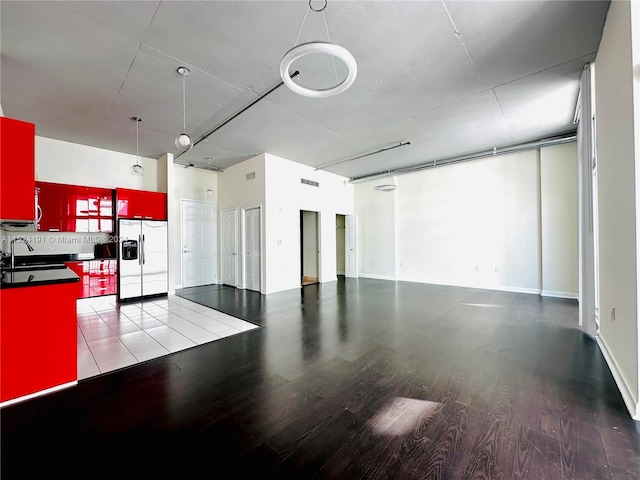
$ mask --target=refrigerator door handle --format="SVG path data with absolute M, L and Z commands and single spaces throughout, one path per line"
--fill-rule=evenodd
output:
M 143 253 L 142 235 L 139 235 L 138 238 L 138 259 L 139 265 L 142 265 L 142 251 Z
M 142 249 L 142 255 L 141 253 L 142 261 L 142 265 L 146 264 L 145 263 L 145 236 L 146 235 L 142 234 L 142 243 L 141 241 Z

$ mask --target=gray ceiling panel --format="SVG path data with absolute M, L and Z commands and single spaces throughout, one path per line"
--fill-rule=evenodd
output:
M 350 158 L 407 140 L 411 145 L 357 160 L 341 162 L 325 169 L 351 177 L 534 139 L 571 131 L 580 70 L 598 48 L 609 1 L 461 1 L 329 0 L 324 13 L 310 12 L 307 0 L 285 1 L 43 1 L 0 1 L 1 100 L 5 115 L 34 122 L 39 135 L 129 153 L 135 148 L 131 116 L 140 116 L 140 153 L 154 158 L 168 152 L 178 155 L 179 161 L 206 165 L 206 156 L 213 156 L 213 166 L 225 167 L 264 152 L 315 167 Z M 328 40 L 329 33 L 332 41 L 347 48 L 358 61 L 357 81 L 345 92 L 335 97 L 319 99 L 305 98 L 281 86 L 259 99 L 281 83 L 279 64 L 283 55 L 297 43 Z M 320 55 L 303 58 L 293 65 L 302 73 L 297 81 L 310 87 L 327 87 L 345 75 L 344 65 Z M 182 79 L 175 69 L 184 64 L 193 71 L 186 79 L 186 126 L 194 141 L 225 124 L 185 154 L 175 149 L 174 138 L 182 129 Z
M 479 72 L 485 87 L 489 88 L 501 85 L 595 52 L 599 44 L 608 6 L 606 3 L 591 1 L 548 1 L 526 15 L 519 16 L 511 22 L 500 25 L 478 38 L 465 42 L 470 55 Z

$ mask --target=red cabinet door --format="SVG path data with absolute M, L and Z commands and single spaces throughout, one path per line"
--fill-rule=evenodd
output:
M 75 273 L 80 278 L 80 282 L 74 284 L 75 290 L 74 289 L 75 298 L 86 298 L 90 296 L 90 279 L 89 270 L 86 266 L 88 262 L 79 261 L 75 262 L 65 262 L 65 265 Z
M 70 232 L 97 233 L 98 232 L 109 233 L 113 232 L 114 223 L 113 210 L 113 199 L 112 190 L 103 188 L 81 186 L 65 185 L 63 189 L 64 194 L 65 214 L 63 222 L 63 231 Z
M 77 327 L 75 290 L 76 284 L 68 283 L 18 288 L 9 288 L 0 290 L 0 401 L 5 402 L 77 381 Z M 52 315 L 52 306 L 55 306 L 55 315 Z
M 145 192 L 142 200 L 144 203 L 143 218 L 147 219 L 162 220 L 167 220 L 167 194 L 160 192 Z
M 41 211 L 41 217 L 38 226 L 38 231 L 63 231 L 64 199 L 63 186 L 55 183 L 43 182 L 37 181 L 36 186 L 38 189 L 38 201 Z
M 31 123 L 0 116 L 0 220 L 19 220 L 34 221 L 35 217 L 35 125 Z
M 70 185 L 45 182 L 35 182 L 39 190 L 38 199 L 42 211 L 42 215 L 39 225 L 39 231 L 83 232 L 88 233 L 104 232 L 109 233 L 114 232 L 113 197 L 113 190 L 104 188 Z
M 90 287 L 89 296 L 97 296 L 112 295 L 116 294 L 117 284 L 117 280 L 116 269 L 117 261 L 104 259 L 105 260 L 96 260 L 85 262 L 89 264 Z
M 118 188 L 116 191 L 117 215 L 119 218 L 142 219 L 167 220 L 167 193 Z

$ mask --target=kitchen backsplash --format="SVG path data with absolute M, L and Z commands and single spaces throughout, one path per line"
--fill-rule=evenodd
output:
M 1 237 L 0 248 L 3 252 L 9 252 L 10 248 L 9 242 L 16 237 L 25 237 L 34 250 L 30 253 L 26 246 L 21 241 L 14 245 L 15 254 L 20 256 L 27 255 L 38 255 L 88 253 L 93 254 L 95 249 L 95 245 L 108 242 L 113 235 L 106 233 L 73 233 L 51 232 L 30 232 L 8 231 L 0 229 Z

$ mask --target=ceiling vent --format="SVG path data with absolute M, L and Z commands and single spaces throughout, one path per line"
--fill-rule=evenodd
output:
M 256 173 L 255 175 L 255 171 L 253 172 L 247 173 L 245 176 L 245 180 L 247 181 L 255 179 Z
M 314 186 L 315 187 L 319 187 L 319 182 L 314 181 L 302 178 L 301 181 L 301 183 L 308 185 Z

